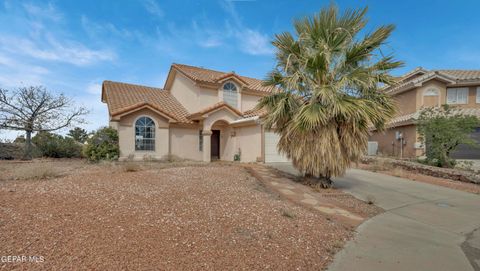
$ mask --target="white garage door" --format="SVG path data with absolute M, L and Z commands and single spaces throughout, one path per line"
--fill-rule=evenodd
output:
M 265 135 L 265 161 L 266 163 L 277 162 L 289 162 L 289 160 L 283 155 L 279 154 L 277 150 L 277 146 L 279 139 L 279 135 L 273 132 L 267 132 L 266 130 Z

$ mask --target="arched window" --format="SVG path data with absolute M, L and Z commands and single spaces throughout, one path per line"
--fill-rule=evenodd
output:
M 428 107 L 440 106 L 439 94 L 439 90 L 435 88 L 427 88 L 423 93 L 423 98 L 422 96 L 423 105 L 421 106 Z
M 223 85 L 223 96 L 224 102 L 225 102 L 235 108 L 237 108 L 238 94 L 237 88 L 236 85 L 230 82 L 228 82 Z
M 135 150 L 154 151 L 155 149 L 155 124 L 151 118 L 143 116 L 138 119 L 135 123 Z
M 424 95 L 425 96 L 437 96 L 439 95 L 439 91 L 438 90 L 434 88 L 432 88 L 425 90 Z

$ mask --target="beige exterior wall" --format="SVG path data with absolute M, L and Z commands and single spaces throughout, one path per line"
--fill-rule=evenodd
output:
M 199 149 L 199 132 L 200 128 L 184 128 L 170 127 L 170 150 L 171 154 L 186 159 L 201 161 L 202 159 L 202 153 Z
M 248 110 L 252 109 L 256 106 L 258 102 L 261 97 L 252 95 L 244 94 L 242 94 L 241 97 L 241 112 L 244 112 Z
M 170 93 L 191 113 L 197 112 L 223 100 L 223 84 L 217 89 L 206 88 L 195 85 L 190 79 L 177 72 L 170 89 Z M 237 104 L 237 109 L 242 112 L 249 110 L 254 108 L 258 102 L 260 96 L 251 95 L 242 93 L 241 86 L 236 82 L 232 80 L 228 80 L 223 83 L 230 82 L 235 84 L 239 90 Z
M 258 157 L 261 161 L 262 157 L 262 140 L 261 125 L 254 125 L 252 126 L 248 126 L 235 128 L 236 132 L 236 139 L 237 141 L 236 152 L 239 148 L 241 152 L 241 162 L 256 162 Z
M 145 158 L 150 158 L 161 159 L 168 155 L 169 149 L 169 125 L 167 119 L 147 109 L 143 109 L 125 116 L 121 118 L 119 122 L 115 122 L 117 123 L 111 127 L 117 129 L 119 137 L 120 159 L 125 159 L 132 155 L 134 160 L 141 160 Z M 135 151 L 135 129 L 134 125 L 136 120 L 142 116 L 146 116 L 151 118 L 155 123 L 155 151 Z
M 398 109 L 397 115 L 403 115 L 407 114 L 412 113 L 419 110 L 424 107 L 435 106 L 446 104 L 447 88 L 448 88 L 446 84 L 442 82 L 435 80 L 430 81 L 426 82 L 420 87 L 415 88 L 403 93 L 393 96 L 397 103 Z M 464 86 L 469 89 L 468 96 L 467 104 L 461 104 L 453 105 L 462 108 L 480 108 L 480 103 L 476 103 L 477 86 Z M 425 96 L 425 94 L 429 89 L 434 89 L 438 91 L 439 95 L 437 96 Z
M 417 93 L 416 88 L 412 90 L 408 91 L 394 96 L 394 99 L 397 105 L 397 115 L 400 115 L 398 116 L 409 114 L 414 112 L 418 109 L 416 107 Z
M 423 149 L 419 148 L 415 148 L 415 143 L 417 142 L 418 136 L 415 125 L 408 125 L 406 126 L 402 126 L 389 129 L 383 132 L 373 132 L 370 137 L 368 141 L 374 141 L 378 142 L 378 151 L 379 155 L 389 156 L 400 157 L 401 149 L 401 142 L 395 138 L 395 134 L 398 130 L 403 133 L 404 142 L 403 149 L 403 158 L 413 158 L 417 156 L 422 155 Z
M 417 95 L 416 100 L 416 110 L 419 110 L 424 107 L 432 106 L 438 106 L 446 102 L 446 84 L 435 80 L 430 81 L 426 82 L 420 87 L 410 91 L 415 91 Z M 440 96 L 425 96 L 426 92 L 432 89 L 437 90 Z
M 191 113 L 197 112 L 218 102 L 219 102 L 219 95 L 217 90 L 213 89 L 201 88 L 197 86 L 189 79 L 183 75 L 178 72 L 170 89 L 171 94 Z

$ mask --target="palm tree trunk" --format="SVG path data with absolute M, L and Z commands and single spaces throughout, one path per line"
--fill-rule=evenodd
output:
M 310 185 L 311 185 L 325 189 L 332 188 L 333 184 L 333 181 L 332 181 L 330 176 L 320 176 L 318 177 L 308 173 L 305 173 L 305 178 Z

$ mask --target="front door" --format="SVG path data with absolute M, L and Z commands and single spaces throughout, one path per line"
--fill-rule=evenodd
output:
M 220 130 L 212 130 L 211 141 L 211 159 L 214 160 L 219 160 L 220 158 Z

